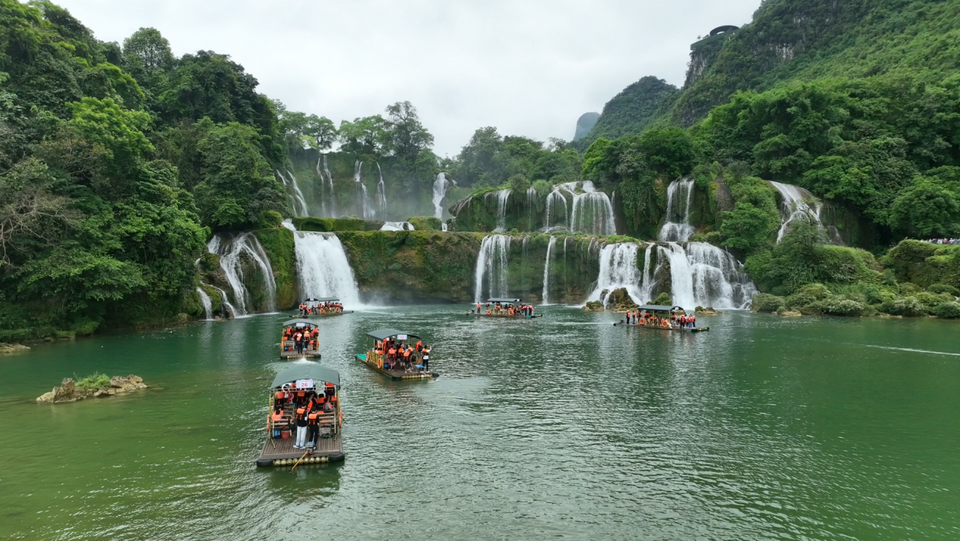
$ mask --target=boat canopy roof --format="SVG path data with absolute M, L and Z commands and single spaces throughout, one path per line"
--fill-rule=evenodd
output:
M 643 305 L 638 308 L 638 310 L 653 312 L 658 312 L 685 311 L 682 307 L 678 306 L 654 305 Z
M 312 379 L 319 382 L 330 383 L 339 387 L 340 383 L 340 378 L 339 374 L 336 370 L 317 364 L 301 364 L 286 369 L 280 372 L 274 379 L 271 388 L 277 388 L 289 383 L 293 383 L 299 380 Z
M 518 298 L 492 298 L 487 300 L 487 302 L 496 303 L 496 302 L 503 303 L 519 303 L 523 301 Z
M 340 299 L 336 297 L 324 297 L 322 298 L 309 298 L 304 300 L 305 303 L 310 302 L 315 302 L 319 303 L 324 302 L 338 302 Z
M 403 336 L 410 338 L 420 338 L 422 337 L 405 332 L 392 329 L 380 329 L 369 333 L 368 336 L 377 340 L 382 340 L 389 338 Z
M 297 318 L 299 319 L 292 319 L 287 321 L 282 324 L 285 326 L 309 326 L 316 327 L 317 323 L 308 319 Z

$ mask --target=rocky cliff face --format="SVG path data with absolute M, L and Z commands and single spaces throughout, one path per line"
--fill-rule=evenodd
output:
M 575 134 L 572 141 L 577 141 L 587 136 L 597 123 L 600 117 L 600 113 L 592 112 L 581 115 L 577 122 Z

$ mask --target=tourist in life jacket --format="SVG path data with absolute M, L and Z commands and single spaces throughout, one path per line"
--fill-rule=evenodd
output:
M 424 371 L 428 371 L 429 367 L 430 347 L 424 347 L 423 351 L 421 355 L 421 362 Z
M 423 341 L 418 340 L 416 344 L 416 350 L 418 353 L 422 353 L 424 346 L 422 342 Z
M 689 323 L 691 328 L 696 328 L 696 319 L 695 315 L 691 315 L 689 319 Z
M 308 431 L 308 417 L 305 405 L 296 410 L 295 422 L 297 429 L 296 438 L 294 446 L 295 449 L 304 449 L 305 447 Z
M 481 303 L 478 302 L 477 305 L 477 312 L 475 313 L 480 314 L 481 312 Z

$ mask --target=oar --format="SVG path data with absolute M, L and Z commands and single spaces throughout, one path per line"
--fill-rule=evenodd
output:
M 300 458 L 295 464 L 291 470 L 292 471 L 294 471 L 297 466 L 311 451 L 307 450 Z

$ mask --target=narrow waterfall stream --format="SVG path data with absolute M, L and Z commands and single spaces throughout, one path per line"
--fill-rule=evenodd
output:
M 258 307 L 254 305 L 244 281 L 243 262 L 250 261 L 263 277 L 265 297 L 262 304 L 263 311 L 272 312 L 276 310 L 276 285 L 271 264 L 256 236 L 249 232 L 234 236 L 221 233 L 213 236 L 207 246 L 208 251 L 220 256 L 220 266 L 232 291 L 234 311 L 235 316 L 244 316 L 256 311 Z
M 781 226 L 778 232 L 777 243 L 779 244 L 788 232 L 791 223 L 801 220 L 808 221 L 823 229 L 820 216 L 822 206 L 809 191 L 798 186 L 771 181 L 769 182 L 781 195 L 780 207 L 781 219 Z
M 667 220 L 661 229 L 657 240 L 664 242 L 688 242 L 696 231 L 695 227 L 690 224 L 690 214 L 694 183 L 694 179 L 682 179 L 671 183 L 668 188 L 667 197 Z
M 490 193 L 488 195 L 496 195 L 497 199 L 497 206 L 496 225 L 495 232 L 502 233 L 506 231 L 506 209 L 512 190 L 508 189 L 506 189 Z
M 328 166 L 327 154 L 323 153 L 321 158 L 318 158 L 316 169 L 323 188 L 323 217 L 337 217 L 337 202 L 333 178 Z M 322 161 L 322 170 L 321 167 L 321 159 Z
M 434 207 L 434 216 L 443 221 L 443 209 L 442 204 L 446 196 L 449 182 L 446 178 L 445 173 L 440 172 L 437 176 L 433 186 L 432 202 Z
M 376 208 L 378 219 L 385 219 L 386 217 L 387 202 L 385 185 L 382 170 L 378 161 L 377 164 L 379 179 L 377 187 L 377 208 Z
M 560 193 L 560 187 L 556 187 L 547 195 L 546 200 L 545 218 L 543 231 L 548 231 L 560 223 L 566 229 L 569 224 L 569 216 L 567 199 Z M 558 220 L 559 216 L 559 212 L 558 207 L 563 209 L 562 219 Z M 556 218 L 553 216 L 556 214 Z
M 300 294 L 305 298 L 338 297 L 349 310 L 360 306 L 360 297 L 357 284 L 342 244 L 337 236 L 332 233 L 295 232 L 294 236 Z
M 557 239 L 551 235 L 548 245 L 545 261 L 543 279 L 542 302 L 543 305 L 549 305 L 549 288 L 550 266 L 553 252 L 555 248 Z
M 204 309 L 205 315 L 205 320 L 210 321 L 214 319 L 213 314 L 212 304 L 212 300 L 208 294 L 202 288 L 198 287 L 196 289 L 200 297 L 202 305 Z
M 475 293 L 474 298 L 475 302 L 484 302 L 483 286 L 485 278 L 487 282 L 487 298 L 494 297 L 504 297 L 509 294 L 508 273 L 508 254 L 511 242 L 511 237 L 507 235 L 490 235 L 483 238 L 475 269 Z

